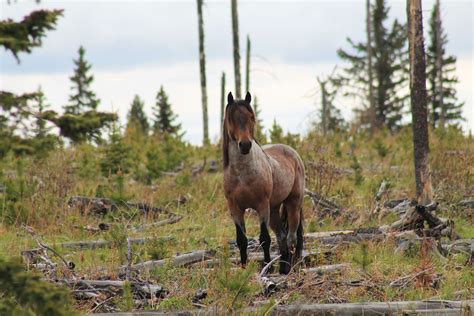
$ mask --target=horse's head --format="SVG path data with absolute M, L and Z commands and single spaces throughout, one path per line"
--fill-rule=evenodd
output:
M 240 153 L 244 155 L 248 154 L 250 151 L 254 137 L 255 121 L 255 115 L 251 106 L 250 107 L 251 96 L 248 91 L 244 100 L 234 100 L 232 93 L 228 93 L 228 102 L 225 113 L 224 126 L 224 143 L 231 139 L 237 142 Z M 227 144 L 223 145 L 227 147 Z

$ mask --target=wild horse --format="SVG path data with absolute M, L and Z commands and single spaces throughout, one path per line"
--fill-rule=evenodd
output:
M 260 240 L 264 253 L 264 263 L 270 262 L 270 246 L 271 240 L 268 229 L 268 225 L 275 233 L 281 255 L 280 262 L 280 273 L 285 274 L 289 273 L 291 267 L 302 254 L 303 244 L 303 219 L 302 206 L 305 183 L 305 174 L 303 162 L 296 151 L 288 146 L 279 144 L 260 146 L 253 136 L 256 124 L 255 115 L 251 106 L 251 96 L 248 92 L 244 100 L 234 100 L 232 94 L 228 93 L 228 103 L 225 110 L 223 133 L 224 188 L 229 210 L 236 227 L 237 242 L 240 252 L 241 262 L 244 267 L 247 262 L 247 241 L 244 216 L 246 209 L 251 208 L 257 212 L 260 220 Z

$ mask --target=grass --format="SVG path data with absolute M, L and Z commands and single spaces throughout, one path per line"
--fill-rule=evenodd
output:
M 205 289 L 208 294 L 202 304 L 234 309 L 252 305 L 256 302 L 266 300 L 255 279 L 260 263 L 252 263 L 245 271 L 225 260 L 236 255 L 227 248 L 228 242 L 235 239 L 235 228 L 228 214 L 222 186 L 222 173 L 202 173 L 193 177 L 190 171 L 193 164 L 202 162 L 203 156 L 220 161 L 218 147 L 194 149 L 186 169 L 176 177 L 162 177 L 149 184 L 138 182 L 126 174 L 120 194 L 135 200 L 142 200 L 157 206 L 167 206 L 184 218 L 175 224 L 147 229 L 143 232 L 126 231 L 125 224 L 138 224 L 162 219 L 167 215 L 146 216 L 127 209 L 103 217 L 85 216 L 78 210 L 67 206 L 68 197 L 75 195 L 113 195 L 117 189 L 114 177 L 103 178 L 95 171 L 101 157 L 86 155 L 86 146 L 73 149 L 58 150 L 42 161 L 9 157 L 0 162 L 0 183 L 14 183 L 22 186 L 23 196 L 13 204 L 0 203 L 0 257 L 17 257 L 22 250 L 37 247 L 35 240 L 19 227 L 21 223 L 29 225 L 51 246 L 66 241 L 106 239 L 116 242 L 111 249 L 75 250 L 57 249 L 69 260 L 75 262 L 78 275 L 92 278 L 106 275 L 112 278 L 117 278 L 117 268 L 126 262 L 126 238 L 142 236 L 173 236 L 173 241 L 159 241 L 133 247 L 134 262 L 165 258 L 197 249 L 215 250 L 225 263 L 210 270 L 198 265 L 193 268 L 174 268 L 168 265 L 153 270 L 146 277 L 164 286 L 169 293 L 165 298 L 158 299 L 146 308 L 153 310 L 172 310 L 193 308 L 192 301 L 196 292 Z M 350 142 L 348 135 L 338 134 L 324 138 L 312 134 L 299 144 L 298 149 L 307 167 L 307 187 L 322 194 L 346 209 L 339 218 L 317 218 L 309 200 L 304 199 L 305 232 L 314 232 L 376 226 L 393 222 L 397 217 L 391 213 L 380 219 L 370 215 L 375 206 L 374 197 L 383 178 L 390 182 L 389 191 L 382 197 L 382 201 L 398 198 L 413 198 L 415 194 L 410 130 L 404 130 L 395 135 L 381 133 L 373 139 L 356 134 Z M 273 301 L 284 303 L 312 303 L 411 300 L 439 297 L 444 299 L 473 298 L 474 276 L 466 255 L 456 254 L 444 262 L 430 256 L 429 263 L 433 265 L 433 272 L 442 275 L 436 287 L 412 284 L 402 288 L 389 287 L 390 282 L 414 272 L 426 263 L 417 251 L 397 254 L 393 241 L 382 243 L 353 244 L 339 246 L 332 258 L 317 257 L 311 264 L 350 263 L 350 268 L 343 274 L 336 273 L 329 276 L 314 276 L 296 272 L 289 277 L 287 290 L 274 293 Z M 440 203 L 440 216 L 454 220 L 457 234 L 464 238 L 474 238 L 473 216 L 455 206 L 457 201 L 474 196 L 474 141 L 453 131 L 443 134 L 431 133 L 431 160 L 436 198 Z M 112 223 L 111 230 L 92 234 L 76 226 L 97 225 L 103 222 Z M 248 236 L 259 236 L 259 226 L 255 216 L 249 213 L 246 217 Z M 134 309 L 128 292 L 119 306 L 124 310 Z M 305 250 L 324 250 L 323 246 L 316 243 L 308 243 Z M 180 205 L 175 202 L 179 196 L 187 197 L 187 203 Z M 444 159 L 454 149 L 459 159 Z M 358 287 L 348 284 L 349 280 L 362 282 Z M 83 311 L 88 311 L 87 306 L 77 305 Z M 6 193 L 0 193 L 0 200 L 6 199 Z M 468 289 L 465 293 L 458 294 L 459 289 Z

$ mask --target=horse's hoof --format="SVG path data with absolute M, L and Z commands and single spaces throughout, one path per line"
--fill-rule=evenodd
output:
M 285 262 L 281 262 L 280 264 L 279 271 L 280 274 L 285 275 L 289 274 L 289 273 L 291 269 L 290 265 L 289 264 Z

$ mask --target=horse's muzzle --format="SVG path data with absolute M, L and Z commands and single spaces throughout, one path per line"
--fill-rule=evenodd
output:
M 250 151 L 252 144 L 252 142 L 250 141 L 240 141 L 238 145 L 239 147 L 240 153 L 244 155 L 247 155 Z

